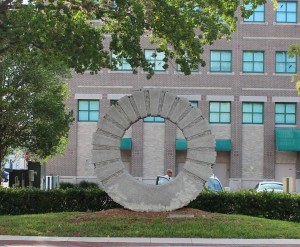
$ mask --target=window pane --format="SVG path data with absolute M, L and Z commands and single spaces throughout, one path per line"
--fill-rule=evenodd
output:
M 254 57 L 254 61 L 258 62 L 259 61 L 263 61 L 264 59 L 263 52 L 255 52 L 254 55 L 253 59 Z
M 286 113 L 296 113 L 296 105 L 294 104 L 286 104 Z
M 215 61 L 219 61 L 220 59 L 220 52 L 215 51 L 211 51 L 211 60 Z
M 88 102 L 89 101 L 79 101 L 79 110 L 88 110 L 89 105 Z
M 165 52 L 157 52 L 156 60 L 163 60 L 165 56 L 164 53 Z
M 288 56 L 288 53 L 287 55 L 287 62 L 296 62 L 296 56 L 295 55 L 291 57 Z
M 284 52 L 276 52 L 276 61 L 279 62 L 285 62 L 286 53 Z
M 281 124 L 285 123 L 284 114 L 276 114 L 275 119 L 275 123 L 277 124 Z
M 162 61 L 157 61 L 155 64 L 155 70 L 164 70 L 163 65 L 164 67 L 164 62 Z
M 152 50 L 145 50 L 145 59 L 149 61 L 153 59 L 155 58 L 153 57 L 152 57 L 154 52 L 156 51 Z
M 279 22 L 286 22 L 286 14 L 284 13 L 277 13 L 276 16 L 276 21 Z
M 231 70 L 231 62 L 222 62 L 221 67 L 221 71 L 228 72 L 232 71 Z
M 276 105 L 275 109 L 276 113 L 285 113 L 285 105 L 283 104 L 276 104 Z
M 254 103 L 253 106 L 253 112 L 258 113 L 258 112 L 261 113 L 263 112 L 263 105 L 261 104 Z
M 296 71 L 296 64 L 294 63 L 287 63 L 286 66 L 286 72 L 289 73 L 295 73 Z
M 296 122 L 296 118 L 294 114 L 287 114 L 286 117 L 286 123 L 289 124 L 295 124 Z
M 163 122 L 166 120 L 164 118 L 160 117 L 155 117 L 154 121 L 155 119 L 155 122 Z
M 222 69 L 220 67 L 221 63 L 219 62 L 211 62 L 211 71 L 219 71 Z
M 221 112 L 230 112 L 230 103 L 229 102 L 227 103 L 221 103 Z
M 91 111 L 89 114 L 89 120 L 92 121 L 98 121 L 99 117 L 98 116 L 98 111 Z
M 276 63 L 276 72 L 279 73 L 284 73 L 285 71 L 285 63 Z
M 79 116 L 78 117 L 79 119 L 77 120 L 82 121 L 88 121 L 88 111 L 79 111 Z
M 252 72 L 263 72 L 264 70 L 263 63 L 259 62 L 254 62 L 254 71 Z
M 280 12 L 285 12 L 286 10 L 286 3 L 280 2 L 278 2 L 277 11 Z
M 252 104 L 248 103 L 243 103 L 243 112 L 252 112 Z
M 190 103 L 193 108 L 198 108 L 198 102 L 194 101 L 191 101 Z
M 210 112 L 219 112 L 219 103 L 215 102 L 211 102 L 210 105 Z
M 243 65 L 243 71 L 246 72 L 252 72 L 253 70 L 253 63 L 251 62 L 244 62 Z
M 90 110 L 99 110 L 99 102 L 97 101 L 90 101 Z
M 256 11 L 264 12 L 264 7 L 265 9 L 264 5 L 265 4 L 258 6 L 257 7 L 255 10 Z
M 263 123 L 262 114 L 254 113 L 253 116 L 253 123 Z
M 252 123 L 252 114 L 250 113 L 243 113 L 243 123 Z
M 220 121 L 222 123 L 229 123 L 230 121 L 230 113 L 221 113 L 220 118 L 221 118 Z
M 251 52 L 244 52 L 243 55 L 243 61 L 253 61 L 253 53 Z
M 210 113 L 210 122 L 219 123 L 220 121 L 219 117 L 219 113 Z
M 287 12 L 296 12 L 297 4 L 296 3 L 292 3 L 290 2 L 286 4 L 286 8 Z
M 150 116 L 151 117 L 146 117 L 144 118 L 144 122 L 154 122 L 154 117 Z
M 255 14 L 255 19 L 253 19 L 257 22 L 264 22 L 264 12 L 258 12 L 256 13 Z
M 231 61 L 231 52 L 222 52 L 221 55 L 221 60 L 224 61 Z
M 296 22 L 296 13 L 288 13 L 287 16 L 287 22 L 294 23 Z

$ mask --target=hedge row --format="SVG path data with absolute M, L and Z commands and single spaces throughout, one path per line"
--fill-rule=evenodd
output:
M 242 191 L 233 193 L 227 192 L 218 193 L 210 191 L 206 191 L 199 194 L 197 198 L 188 205 L 190 207 L 207 211 L 228 214 L 236 214 L 267 218 L 270 219 L 284 220 L 300 222 L 300 195 L 298 194 L 279 193 L 269 192 Z
M 6 189 L 0 188 L 0 215 L 11 215 L 55 212 L 90 211 L 98 211 L 123 207 L 116 203 L 102 190 L 93 188 L 89 189 L 78 188 L 50 190 L 46 191 L 30 188 L 10 188 Z M 281 193 L 276 193 L 268 192 L 260 193 L 248 191 L 234 192 L 236 193 L 224 192 L 220 193 L 209 191 L 202 191 L 195 200 L 191 202 L 188 206 L 189 207 L 211 212 L 215 212 L 227 214 L 237 214 L 261 217 L 272 219 L 284 220 L 300 222 L 300 195 Z
M 62 212 L 66 212 L 79 211 L 83 212 L 88 211 L 98 211 L 122 207 L 116 203 L 103 191 L 99 189 L 81 189 L 83 188 L 48 190 L 40 190 L 32 188 L 13 188 L 1 189 L 0 187 L 0 215 L 36 214 L 37 213 Z

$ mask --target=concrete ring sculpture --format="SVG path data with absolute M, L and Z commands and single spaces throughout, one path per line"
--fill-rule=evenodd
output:
M 187 100 L 177 97 L 176 95 L 160 89 L 147 89 L 133 92 L 131 96 L 126 96 L 121 98 L 116 105 L 112 106 L 107 113 L 99 122 L 97 130 L 94 134 L 92 155 L 95 166 L 95 172 L 104 189 L 113 200 L 127 208 L 136 211 L 171 211 L 187 205 L 191 200 L 195 199 L 204 186 L 204 184 L 212 174 L 212 166 L 215 162 L 216 157 L 215 146 L 215 138 L 212 136 L 210 126 L 207 120 L 203 118 L 200 108 L 193 108 Z M 185 165 L 179 174 L 169 183 L 162 185 L 148 185 L 136 180 L 126 171 L 120 155 L 120 142 L 126 130 L 134 123 L 140 119 L 148 116 L 159 116 L 169 120 L 176 124 L 178 128 L 182 131 L 188 143 L 187 158 Z

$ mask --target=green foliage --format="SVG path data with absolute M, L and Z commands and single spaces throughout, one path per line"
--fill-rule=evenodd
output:
M 188 205 L 190 207 L 212 212 L 216 212 L 226 214 L 237 214 L 246 215 L 271 219 L 283 220 L 300 222 L 300 195 L 284 193 L 264 192 L 246 191 L 234 192 L 236 193 L 224 192 L 220 193 L 211 191 L 206 191 L 199 194 L 197 198 Z
M 60 182 L 59 185 L 59 189 L 68 189 L 75 188 L 76 185 L 72 183 L 66 182 Z
M 98 1 L 86 0 L 81 1 L 63 0 L 48 0 L 46 5 L 44 0 L 31 0 L 25 6 L 21 1 L 3 0 L 0 4 L 0 56 L 7 52 L 14 53 L 34 53 L 38 51 L 43 51 L 43 61 L 49 61 L 54 60 L 61 61 L 77 72 L 82 72 L 86 70 L 96 73 L 102 68 L 110 68 L 110 50 L 120 57 L 127 59 L 136 74 L 138 66 L 148 72 L 148 79 L 154 74 L 153 65 L 145 60 L 141 43 L 144 35 L 148 36 L 159 52 L 165 52 L 165 63 L 170 59 L 176 60 L 185 74 L 191 74 L 191 69 L 200 64 L 205 65 L 202 55 L 205 45 L 211 45 L 214 41 L 225 37 L 230 40 L 230 33 L 235 31 L 237 19 L 236 12 L 240 10 L 243 17 L 249 16 L 253 10 L 246 11 L 241 0 L 217 0 L 209 1 L 187 0 L 117 0 L 113 1 L 103 0 Z M 265 0 L 245 0 L 245 4 L 252 3 L 253 8 L 265 2 Z M 100 23 L 93 25 L 89 24 L 91 19 L 97 19 Z M 105 38 L 106 34 L 110 34 L 109 38 Z M 113 67 L 117 61 L 112 61 Z
M 86 181 L 82 181 L 78 184 L 79 188 L 86 189 L 95 189 L 99 188 L 98 184 L 91 182 Z
M 86 211 L 99 211 L 114 208 L 120 208 L 121 206 L 114 202 L 112 200 L 105 192 L 99 189 L 86 189 L 74 188 L 62 190 L 63 189 L 49 190 L 45 191 L 32 188 L 10 188 L 6 189 L 0 188 L 0 215 L 34 214 L 38 213 L 61 212 Z
M 20 55 L 16 54 L 12 55 L 8 54 L 5 56 L 0 64 L 0 76 L 1 80 L 0 97 L 0 161 L 2 162 L 10 149 L 16 149 L 20 148 L 28 151 L 40 159 L 45 159 L 53 156 L 59 153 L 63 153 L 68 139 L 68 134 L 70 125 L 73 121 L 73 112 L 66 109 L 65 102 L 69 95 L 68 86 L 65 81 L 69 76 L 69 71 L 63 64 L 56 61 L 49 62 L 47 65 L 43 63 L 42 54 L 34 54 Z
M 59 188 L 62 189 L 78 188 L 85 189 L 97 189 L 99 188 L 98 184 L 91 182 L 86 181 L 82 181 L 78 184 L 74 184 L 67 182 L 62 182 L 59 184 Z
M 113 201 L 105 192 L 97 188 L 84 189 L 76 186 L 73 188 L 68 188 L 45 191 L 31 188 L 18 188 L 0 189 L 0 215 L 12 214 L 10 215 L 22 214 L 45 213 L 54 212 L 69 212 L 80 211 L 80 212 L 105 210 L 115 208 L 120 208 L 121 206 Z M 191 202 L 188 206 L 194 208 L 210 212 L 215 212 L 225 214 L 235 214 L 266 218 L 271 219 L 300 222 L 300 195 L 294 194 L 282 193 L 262 192 L 244 191 L 231 193 L 229 192 L 224 192 L 202 191 L 195 200 Z M 85 186 L 93 184 L 84 182 Z

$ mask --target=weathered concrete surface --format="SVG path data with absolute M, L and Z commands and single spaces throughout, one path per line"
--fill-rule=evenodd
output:
M 196 198 L 199 193 L 203 188 L 204 184 L 212 174 L 212 166 L 215 162 L 216 157 L 216 153 L 214 149 L 215 144 L 215 140 L 211 133 L 211 129 L 207 121 L 202 116 L 201 110 L 197 108 L 192 108 L 186 99 L 182 99 L 171 93 L 158 89 L 147 89 L 133 92 L 132 96 L 126 96 L 120 99 L 114 108 L 113 106 L 99 123 L 99 126 L 93 138 L 93 150 L 92 150 L 95 172 L 103 187 L 113 200 L 127 208 L 137 211 L 171 211 L 185 206 L 192 200 Z M 151 185 L 145 184 L 134 179 L 125 169 L 120 157 L 119 143 L 121 138 L 124 134 L 131 124 L 149 115 L 154 116 L 160 116 L 168 119 L 177 125 L 187 139 L 188 143 L 187 161 L 183 168 L 176 178 L 164 185 Z

